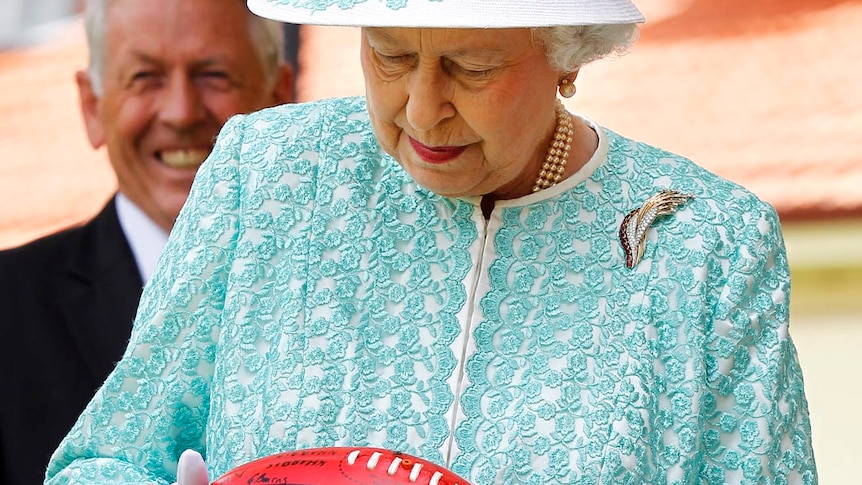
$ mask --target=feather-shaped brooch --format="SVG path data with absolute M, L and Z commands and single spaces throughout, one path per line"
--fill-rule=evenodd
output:
M 685 194 L 678 191 L 665 189 L 652 196 L 639 208 L 633 210 L 625 216 L 620 226 L 619 235 L 625 255 L 627 268 L 632 268 L 642 259 L 646 243 L 646 233 L 654 221 L 660 216 L 670 214 L 694 196 L 689 194 Z

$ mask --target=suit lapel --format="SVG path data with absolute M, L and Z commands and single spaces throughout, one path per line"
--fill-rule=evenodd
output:
M 142 281 L 133 255 L 120 225 L 113 198 L 95 219 L 88 224 L 79 245 L 68 261 L 64 295 L 68 296 L 59 303 L 72 339 L 94 382 L 94 388 L 100 385 L 122 355 L 128 342 L 133 321 L 142 289 Z

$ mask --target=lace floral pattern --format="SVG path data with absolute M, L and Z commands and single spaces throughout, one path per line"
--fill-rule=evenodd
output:
M 779 225 L 774 211 L 749 193 L 673 155 L 607 132 L 608 158 L 588 179 L 556 195 L 498 208 L 486 223 L 475 201 L 444 199 L 417 186 L 376 144 L 360 97 L 278 107 L 230 120 L 200 173 L 155 274 L 145 290 L 129 349 L 53 458 L 49 468 L 50 483 L 171 483 L 179 454 L 188 447 L 204 452 L 212 477 L 257 457 L 296 448 L 371 445 L 405 451 L 445 465 L 477 485 L 599 483 L 817 483 L 802 377 L 787 329 L 789 277 Z M 668 187 L 696 195 L 683 209 L 655 223 L 641 263 L 628 269 L 616 231 L 624 215 L 658 190 Z
M 382 2 L 389 10 L 397 10 L 407 7 L 409 0 L 269 0 L 269 3 L 276 5 L 286 5 L 298 8 L 301 8 L 312 11 L 323 11 L 335 6 L 341 9 L 348 10 L 359 4 L 369 1 L 373 1 Z M 427 0 L 433 2 L 441 2 L 445 0 Z

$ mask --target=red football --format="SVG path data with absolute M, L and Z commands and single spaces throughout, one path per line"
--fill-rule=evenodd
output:
M 403 485 L 407 484 L 436 485 L 470 485 L 467 481 L 448 470 L 429 461 L 407 454 L 380 448 L 362 447 L 323 447 L 285 452 L 261 458 L 235 468 L 214 481 L 212 485 L 252 485 L 256 484 L 311 485 Z

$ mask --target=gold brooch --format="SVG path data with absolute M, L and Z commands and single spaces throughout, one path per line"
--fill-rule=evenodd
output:
M 694 196 L 689 194 L 685 194 L 678 191 L 665 189 L 650 197 L 640 208 L 632 210 L 624 218 L 620 226 L 619 235 L 626 258 L 626 268 L 633 268 L 642 258 L 646 243 L 646 234 L 649 228 L 658 216 L 670 214 Z

